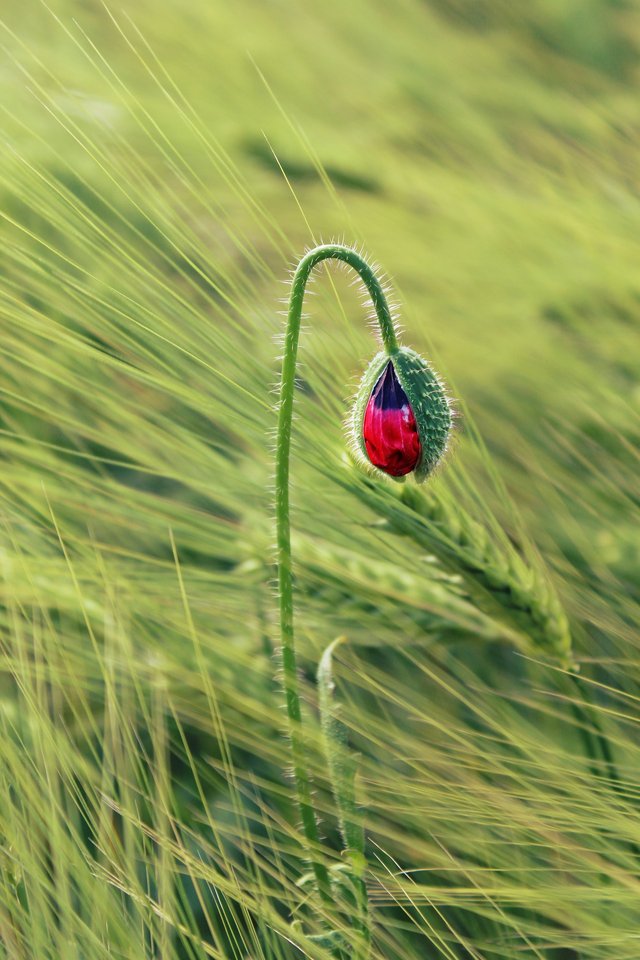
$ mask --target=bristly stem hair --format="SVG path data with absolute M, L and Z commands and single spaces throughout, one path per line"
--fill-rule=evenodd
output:
M 336 259 L 349 265 L 359 274 L 373 302 L 385 350 L 392 355 L 398 347 L 393 320 L 382 285 L 369 264 L 355 250 L 339 244 L 326 244 L 314 248 L 304 255 L 295 271 L 290 294 L 279 400 L 276 454 L 275 503 L 282 673 L 297 798 L 306 842 L 320 896 L 329 903 L 332 899 L 328 870 L 320 856 L 318 825 L 312 801 L 310 779 L 306 763 L 294 635 L 294 617 L 290 523 L 290 452 L 297 355 L 303 304 L 307 282 L 314 267 L 325 259 Z

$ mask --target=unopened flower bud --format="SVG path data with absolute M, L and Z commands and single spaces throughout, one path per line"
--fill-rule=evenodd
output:
M 445 453 L 452 423 L 450 403 L 436 373 L 420 355 L 407 347 L 400 347 L 389 354 L 382 352 L 375 356 L 363 376 L 356 399 L 351 424 L 353 444 L 359 460 L 395 478 L 401 478 L 412 472 L 419 483 L 432 471 Z

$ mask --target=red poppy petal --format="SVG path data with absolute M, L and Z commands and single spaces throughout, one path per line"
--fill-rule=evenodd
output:
M 416 467 L 421 453 L 421 446 L 415 418 L 407 397 L 399 382 L 391 361 L 390 361 L 374 387 L 365 412 L 363 426 L 363 437 L 368 456 L 372 464 L 392 476 L 397 477 L 406 475 Z

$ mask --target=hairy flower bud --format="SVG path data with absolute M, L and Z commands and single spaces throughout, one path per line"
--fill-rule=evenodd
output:
M 426 361 L 414 351 L 404 346 L 389 354 L 382 352 L 376 355 L 365 372 L 357 394 L 351 424 L 353 445 L 360 461 L 396 478 L 401 478 L 413 471 L 418 482 L 424 481 L 445 453 L 451 428 L 452 417 L 450 404 L 438 376 Z
M 374 466 L 395 477 L 401 477 L 415 469 L 421 454 L 421 445 L 417 430 L 416 420 L 406 395 L 397 378 L 392 362 L 388 361 L 371 394 L 365 410 L 362 433 L 368 457 Z

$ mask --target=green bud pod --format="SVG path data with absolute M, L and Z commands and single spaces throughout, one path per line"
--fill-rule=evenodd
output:
M 351 421 L 352 440 L 358 461 L 398 480 L 414 471 L 416 482 L 421 482 L 431 473 L 446 451 L 452 424 L 452 410 L 442 384 L 432 367 L 418 354 L 409 348 L 400 347 L 388 354 L 384 351 L 375 356 L 364 374 L 357 393 Z

